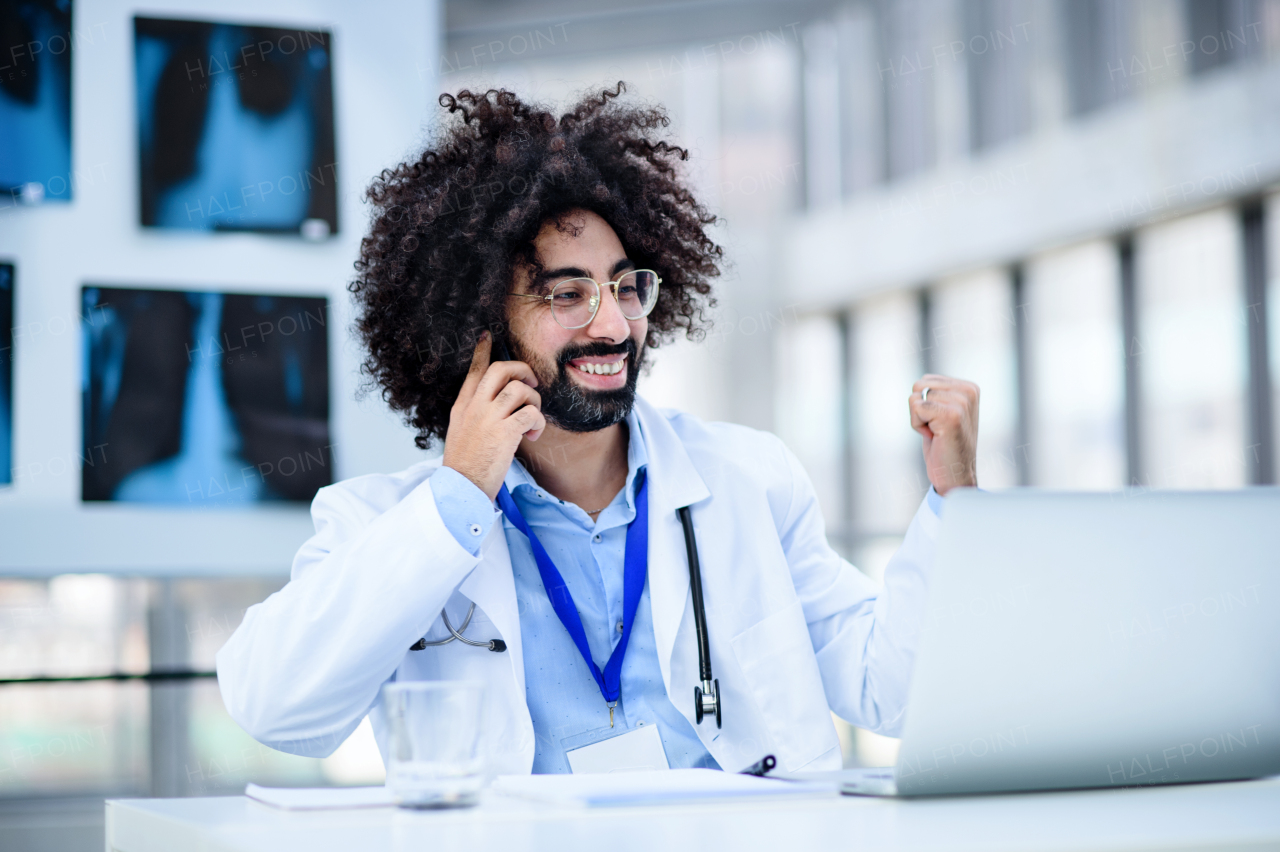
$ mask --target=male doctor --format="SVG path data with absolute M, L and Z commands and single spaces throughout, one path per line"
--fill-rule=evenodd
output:
M 931 374 L 919 380 L 909 399 L 911 425 L 920 433 L 932 485 L 879 587 L 830 549 L 812 484 L 792 453 L 773 435 L 652 407 L 634 392 L 646 351 L 682 328 L 695 337 L 722 251 L 704 232 L 715 220 L 684 187 L 678 165 L 688 154 L 653 136 L 667 121 L 661 109 L 625 106 L 620 85 L 581 101 L 559 118 L 505 91 L 441 96 L 449 115 L 420 159 L 383 173 L 368 194 L 377 211 L 351 286 L 362 311 L 358 327 L 368 351 L 365 369 L 419 433 L 419 445 L 444 437 L 444 454 L 395 474 L 358 477 L 320 490 L 311 507 L 317 534 L 300 548 L 287 586 L 252 609 L 217 657 L 220 688 L 229 713 L 260 742 L 296 754 L 321 757 L 333 751 L 368 715 L 385 760 L 388 734 L 378 702 L 380 686 L 392 680 L 477 680 L 486 683 L 485 752 L 495 773 L 559 772 L 626 765 L 741 769 L 772 753 L 783 772 L 840 768 L 842 754 L 830 713 L 889 736 L 901 730 L 943 497 L 953 487 L 973 484 L 979 396 L 975 385 Z M 688 555 L 678 510 L 689 506 L 698 550 L 712 668 L 719 687 L 722 721 L 695 713 L 695 687 L 701 685 Z

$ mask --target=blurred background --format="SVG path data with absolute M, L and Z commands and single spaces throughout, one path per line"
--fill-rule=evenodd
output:
M 655 402 L 780 433 L 816 482 L 833 546 L 877 579 L 928 485 L 905 398 L 925 370 L 973 379 L 982 387 L 979 481 L 985 488 L 1230 488 L 1275 482 L 1280 226 L 1280 0 L 854 0 L 813 2 L 578 0 L 385 0 L 367 7 L 322 0 L 127 3 L 114 0 L 0 0 L 0 321 L 0 831 L 6 849 L 100 849 L 104 796 L 233 794 L 247 782 L 302 785 L 379 783 L 383 770 L 366 724 L 327 760 L 295 758 L 255 744 L 225 714 L 212 673 L 215 653 L 251 606 L 285 583 L 293 553 L 311 531 L 305 502 L 320 484 L 419 461 L 410 433 L 372 397 L 361 399 L 346 285 L 368 215 L 360 195 L 374 174 L 422 149 L 442 91 L 502 85 L 551 105 L 625 79 L 631 96 L 666 106 L 697 193 L 721 218 L 714 235 L 728 250 L 714 326 L 704 341 L 664 347 L 640 390 Z M 165 384 L 147 370 L 157 359 L 100 296 L 109 291 L 120 305 L 176 304 L 180 366 Z M 897 744 L 840 723 L 847 763 L 889 764 Z M 165 494 L 113 484 L 144 464 L 163 467 Z M 109 412 L 133 406 L 135 440 L 110 433 Z M 284 324 L 292 304 L 310 306 L 306 340 Z M 224 304 L 267 315 L 229 329 Z M 141 434 L 149 456 L 121 458 Z M 169 388 L 140 399 L 127 388 Z

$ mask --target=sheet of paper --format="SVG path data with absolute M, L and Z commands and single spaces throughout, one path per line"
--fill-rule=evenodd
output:
M 493 791 L 500 794 L 553 803 L 586 807 L 599 807 L 674 804 L 716 799 L 800 796 L 836 796 L 837 788 L 831 784 L 778 780 L 705 769 L 676 769 L 607 774 L 569 775 L 501 776 L 493 783 Z
M 287 810 L 309 810 L 383 807 L 395 805 L 390 792 L 385 786 L 322 788 L 269 788 L 250 783 L 246 786 L 245 795 L 264 804 Z
M 567 751 L 566 755 L 574 774 L 628 772 L 647 770 L 667 770 L 669 766 L 657 725 L 647 725 L 590 745 Z

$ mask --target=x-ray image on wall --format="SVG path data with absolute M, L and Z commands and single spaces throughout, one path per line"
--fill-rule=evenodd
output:
M 140 204 L 142 225 L 178 229 L 299 233 L 308 238 L 322 238 L 338 229 L 332 86 L 330 69 L 331 37 L 327 32 L 182 20 L 135 17 L 135 62 L 140 148 Z
M 35 203 L 47 199 L 70 200 L 72 192 L 70 118 L 72 33 L 70 0 L 0 0 L 0 194 L 0 209 L 22 203 Z
M 13 363 L 14 267 L 10 264 L 0 264 L 0 484 L 12 483 L 13 385 Z
M 327 303 L 325 298 L 116 288 L 87 286 L 82 289 L 83 376 L 83 499 L 213 506 L 280 500 L 309 501 L 319 488 L 332 482 L 328 378 Z

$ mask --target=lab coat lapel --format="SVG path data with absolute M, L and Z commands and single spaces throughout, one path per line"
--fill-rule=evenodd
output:
M 521 694 L 525 692 L 525 678 L 517 598 L 510 555 L 501 519 L 495 519 L 479 553 L 480 562 L 458 588 L 459 592 L 475 603 L 491 620 L 506 644 L 508 656 Z
M 648 459 L 649 548 L 648 580 L 654 632 L 659 663 L 665 686 L 671 695 L 671 660 L 677 635 L 686 611 L 689 591 L 689 570 L 683 535 L 676 513 L 678 508 L 695 504 L 710 497 L 710 492 L 695 467 L 679 437 L 666 418 L 643 398 L 637 398 L 636 409 L 645 440 Z

